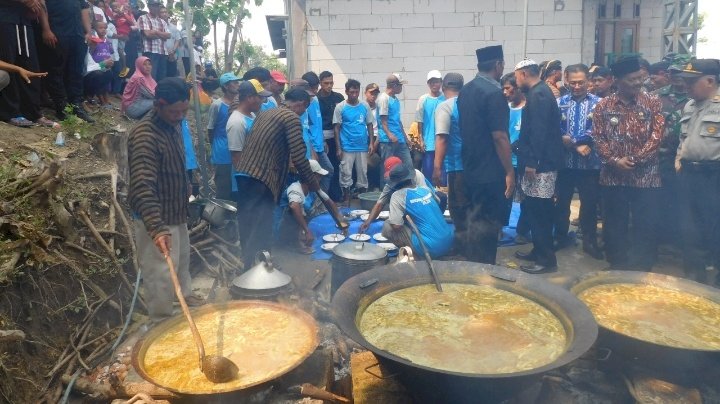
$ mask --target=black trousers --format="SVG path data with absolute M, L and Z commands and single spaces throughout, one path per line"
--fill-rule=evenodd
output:
M 40 59 L 43 69 L 47 71 L 48 75 L 44 82 L 49 95 L 53 102 L 56 110 L 64 108 L 66 104 L 81 105 L 83 98 L 83 73 L 85 69 L 87 49 L 84 38 L 80 36 L 57 37 L 59 43 L 53 48 L 48 47 L 43 44 L 40 48 Z
M 580 211 L 580 226 L 582 230 L 583 240 L 595 244 L 597 240 L 597 208 L 600 197 L 599 170 L 565 169 L 559 171 L 555 191 L 557 199 L 554 211 L 554 233 L 557 240 L 568 236 L 570 221 L 570 208 L 575 188 L 578 189 L 581 204 Z
M 694 167 L 684 161 L 679 181 L 680 189 L 681 223 L 684 257 L 684 268 L 688 277 L 705 283 L 706 274 L 705 267 L 710 264 L 720 269 L 720 215 L 718 211 L 720 204 L 720 164 L 715 168 L 703 167 L 705 168 Z
M 536 264 L 553 267 L 557 265 L 557 260 L 555 254 L 553 243 L 553 213 L 554 207 L 552 198 L 541 198 L 526 196 L 523 208 L 526 212 L 528 221 L 532 235 L 533 248 L 531 253 L 535 256 L 535 260 Z
M 6 121 L 19 116 L 23 116 L 28 119 L 34 121 L 41 117 L 40 106 L 41 102 L 40 79 L 34 79 L 28 84 L 17 73 L 11 73 L 9 85 L 0 92 L 0 120 Z M 0 23 L 0 60 L 19 66 L 31 71 L 39 71 L 38 56 L 36 49 L 35 35 L 31 26 L 19 26 L 9 23 Z M 18 40 L 21 45 L 18 47 Z
M 177 59 L 171 60 L 168 56 L 166 68 L 166 73 L 165 77 L 176 77 L 178 76 Z
M 605 244 L 606 259 L 613 266 L 633 270 L 649 271 L 655 263 L 657 255 L 657 229 L 659 198 L 660 193 L 659 188 L 642 188 L 618 186 L 601 186 L 603 201 L 603 237 Z M 676 212 L 667 212 L 667 214 L 676 214 Z
M 326 143 L 328 152 L 327 153 L 329 159 L 334 169 L 330 183 L 328 194 L 330 198 L 337 202 L 342 201 L 342 193 L 339 182 L 339 177 L 340 171 L 339 166 L 340 162 L 337 157 L 337 149 L 336 144 L 334 139 L 326 139 L 325 142 Z
M 497 244 L 498 232 L 505 220 L 506 209 L 505 186 L 504 181 L 481 184 L 465 181 L 465 194 L 469 200 L 467 210 L 466 235 L 464 243 L 464 252 L 468 261 L 490 264 L 496 264 Z
M 681 191 L 679 183 L 680 179 L 674 170 L 665 172 L 661 166 L 661 174 L 662 186 L 660 189 L 660 201 L 659 212 L 667 212 L 667 214 L 663 214 L 658 224 L 658 243 L 680 247 L 682 243 L 681 239 L 676 236 L 681 233 L 680 220 L 681 214 L 679 214 L 681 209 L 679 200 Z
M 467 239 L 468 213 L 468 209 L 470 202 L 465 192 L 464 180 L 462 171 L 447 172 L 448 180 L 448 188 L 447 206 L 455 228 L 455 252 L 460 255 L 466 256 L 466 247 L 465 243 Z
M 274 196 L 268 187 L 260 181 L 254 178 L 242 176 L 236 177 L 238 188 L 237 211 L 239 235 L 242 251 L 242 257 L 246 270 L 252 267 L 256 253 L 263 250 L 270 251 L 273 243 L 273 213 L 276 205 Z
M 216 198 L 220 199 L 229 200 L 232 190 L 232 164 L 214 164 L 214 179 L 216 190 Z
M 110 84 L 112 80 L 112 70 L 107 70 L 103 71 L 97 70 L 87 73 L 84 77 L 83 81 L 84 87 L 84 95 L 89 97 L 108 94 L 110 88 Z

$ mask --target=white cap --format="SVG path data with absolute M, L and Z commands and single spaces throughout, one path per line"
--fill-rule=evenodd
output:
M 312 172 L 315 173 L 325 176 L 325 175 L 329 174 L 329 172 L 321 167 L 321 166 L 318 161 L 314 160 L 315 159 L 310 159 L 309 162 Z
M 428 81 L 435 78 L 436 79 L 442 79 L 442 75 L 440 71 L 438 70 L 432 70 L 427 74 L 427 78 L 426 81 Z
M 531 59 L 527 59 L 527 58 L 521 61 L 516 65 L 514 70 L 519 70 L 529 66 L 536 65 L 538 65 L 538 63 Z

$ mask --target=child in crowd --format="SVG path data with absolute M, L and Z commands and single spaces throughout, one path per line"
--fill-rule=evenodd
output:
M 133 29 L 136 29 L 136 21 L 129 6 L 118 1 L 114 1 L 110 3 L 113 14 L 112 18 L 115 24 L 117 32 L 119 60 L 121 67 L 119 77 L 126 77 L 129 71 L 127 64 L 125 50 L 125 46 L 130 34 Z
M 96 36 L 92 37 L 89 46 L 89 50 L 91 58 L 88 59 L 87 68 L 87 72 L 84 78 L 84 85 L 85 95 L 89 100 L 97 96 L 100 105 L 105 107 L 110 106 L 108 98 L 109 87 L 111 79 L 111 70 L 114 63 L 113 58 L 113 48 L 111 43 L 106 36 L 107 32 L 107 23 L 99 21 L 95 21 L 94 25 Z

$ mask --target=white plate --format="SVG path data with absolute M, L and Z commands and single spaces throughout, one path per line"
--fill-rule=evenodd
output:
M 386 242 L 389 240 L 380 233 L 377 233 L 373 235 L 373 239 L 379 242 Z
M 337 246 L 339 243 L 325 243 L 321 245 L 322 250 L 326 251 L 327 252 L 332 252 L 332 251 L 336 245 Z
M 364 210 L 358 209 L 360 210 L 353 210 L 349 213 L 352 215 L 357 217 L 366 214 L 370 213 L 369 212 L 368 210 Z
M 371 236 L 367 234 L 357 233 L 358 234 L 353 234 L 348 237 L 352 240 L 362 242 L 370 240 Z
M 449 210 L 445 210 L 443 214 L 444 217 L 450 217 L 450 212 Z
M 341 234 L 327 234 L 322 237 L 323 241 L 329 242 L 333 242 L 337 243 L 338 242 L 342 242 L 345 238 L 345 236 Z
M 382 248 L 386 250 L 386 251 L 390 251 L 397 250 L 398 248 L 395 244 L 391 243 L 387 242 L 389 243 L 378 243 L 377 245 Z
M 388 211 L 381 211 L 378 216 L 378 219 L 383 220 L 385 220 L 389 218 L 390 214 L 390 212 Z
M 360 219 L 364 221 L 365 221 L 369 218 L 369 214 L 367 213 L 365 214 L 360 215 Z

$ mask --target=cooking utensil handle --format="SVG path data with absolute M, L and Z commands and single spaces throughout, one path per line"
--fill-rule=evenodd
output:
M 258 251 L 256 254 L 255 259 L 255 263 L 264 262 L 269 266 L 268 270 L 271 270 L 273 266 L 269 252 L 264 250 L 262 251 Z
M 165 259 L 169 267 L 172 280 L 175 288 L 175 292 L 185 316 L 189 323 L 192 335 L 198 351 L 199 357 L 200 368 L 202 371 L 203 365 L 203 361 L 205 356 L 205 352 L 202 340 L 200 334 L 192 317 L 182 292 L 179 280 L 172 260 L 170 256 L 166 254 Z
M 342 222 L 342 220 L 338 216 L 339 212 L 336 213 L 336 207 L 330 203 L 330 197 L 321 189 L 317 189 L 316 193 L 325 207 L 328 211 L 336 224 L 337 227 L 343 230 L 349 227 L 347 223 Z
M 429 252 L 425 244 L 417 227 L 414 222 L 409 215 L 405 215 L 405 217 L 416 236 L 417 237 L 424 254 L 426 260 L 429 266 L 430 272 L 435 284 L 436 288 L 441 293 L 443 290 L 434 268 Z

